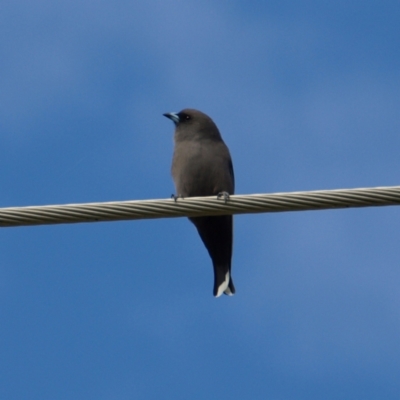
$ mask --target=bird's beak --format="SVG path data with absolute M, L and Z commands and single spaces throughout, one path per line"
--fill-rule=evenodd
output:
M 172 112 L 170 113 L 164 113 L 163 115 L 168 118 L 172 120 L 176 125 L 180 122 L 180 119 L 177 113 Z

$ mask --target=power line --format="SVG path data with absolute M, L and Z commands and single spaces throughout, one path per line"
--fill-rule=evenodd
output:
M 383 187 L 331 190 L 247 195 L 232 195 L 226 203 L 223 197 L 219 199 L 215 196 L 205 197 L 180 198 L 175 201 L 171 199 L 107 202 L 58 205 L 21 207 L 0 208 L 0 227 L 89 222 L 148 219 L 175 217 L 254 213 L 336 209 L 344 208 L 400 205 L 400 185 L 390 187 Z

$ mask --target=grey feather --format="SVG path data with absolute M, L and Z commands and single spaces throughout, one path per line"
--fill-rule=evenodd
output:
M 217 195 L 222 192 L 234 194 L 234 173 L 230 153 L 221 136 L 217 127 L 210 117 L 199 111 L 191 109 L 185 109 L 178 113 L 163 114 L 175 122 L 175 132 L 174 139 L 175 145 L 171 170 L 176 189 L 176 195 L 183 197 L 206 196 Z M 191 222 L 195 225 L 201 238 L 211 257 L 214 269 L 214 296 L 219 296 L 223 293 L 231 295 L 235 293 L 231 272 L 232 245 L 233 239 L 233 219 L 231 215 L 217 216 L 190 218 Z

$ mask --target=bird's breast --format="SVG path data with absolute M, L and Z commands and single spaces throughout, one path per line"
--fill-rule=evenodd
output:
M 177 194 L 184 197 L 205 196 L 213 195 L 223 191 L 233 194 L 233 178 L 231 175 L 229 167 L 230 159 L 229 152 L 222 142 L 223 147 L 218 144 L 214 146 L 210 144 L 204 145 L 198 143 L 184 142 L 175 145 L 172 167 L 172 174 L 176 188 Z

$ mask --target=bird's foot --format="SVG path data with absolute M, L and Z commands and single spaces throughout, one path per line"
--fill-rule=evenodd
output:
M 228 192 L 224 191 L 220 192 L 219 192 L 217 196 L 217 199 L 219 199 L 223 198 L 225 203 L 226 204 L 230 198 L 230 196 Z
M 178 195 L 178 196 L 174 194 L 172 194 L 171 197 L 172 200 L 173 198 L 174 202 L 177 202 L 178 198 L 184 199 L 182 198 L 185 198 L 181 195 Z

